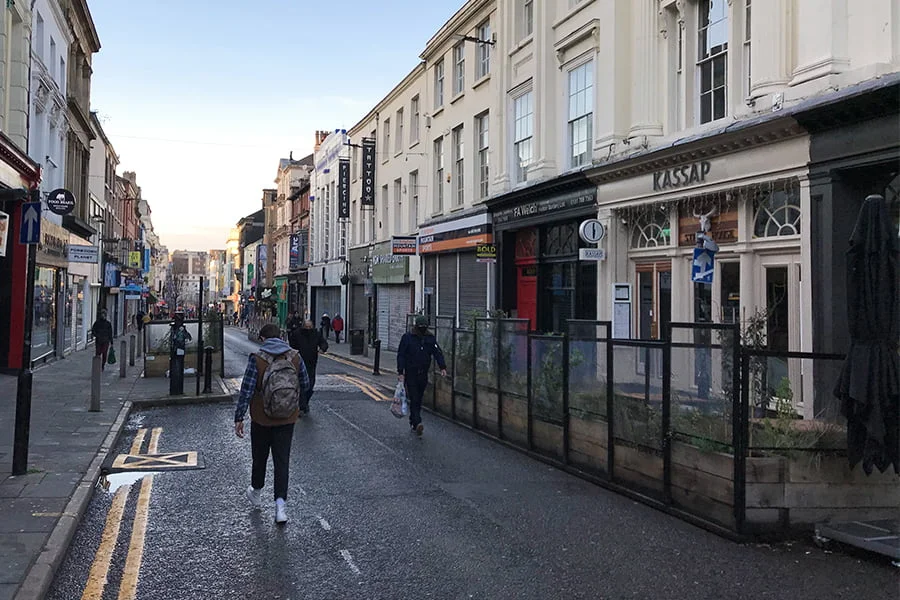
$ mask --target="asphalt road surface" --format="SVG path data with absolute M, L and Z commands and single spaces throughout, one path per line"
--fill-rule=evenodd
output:
M 167 600 L 188 599 L 575 599 L 626 598 L 681 599 L 897 599 L 899 570 L 871 556 L 827 552 L 807 544 L 739 545 L 545 465 L 426 412 L 424 437 L 419 439 L 360 383 L 365 374 L 344 364 L 322 358 L 311 415 L 297 424 L 293 442 L 287 525 L 275 525 L 270 465 L 262 511 L 252 511 L 243 495 L 250 478 L 250 445 L 233 435 L 233 407 L 225 404 L 151 409 L 134 414 L 116 452 L 161 453 L 198 452 L 205 469 L 116 474 L 108 479 L 109 490 L 98 488 L 48 598 L 52 600 L 134 598 Z M 226 375 L 239 378 L 252 345 L 238 329 L 226 333 Z

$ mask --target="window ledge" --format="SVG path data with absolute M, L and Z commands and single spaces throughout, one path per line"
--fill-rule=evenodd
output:
M 442 105 L 434 109 L 431 115 L 432 119 L 433 118 L 437 116 L 441 113 L 442 113 L 444 109 L 444 105 L 442 103 Z
M 464 203 L 463 205 L 456 206 L 451 208 L 450 211 L 451 213 L 458 212 L 464 209 L 465 207 Z
M 533 42 L 533 33 L 527 36 L 519 41 L 509 52 L 509 56 L 512 56 Z
M 473 83 L 472 88 L 476 89 L 488 82 L 491 78 L 491 73 L 489 72 Z
M 418 139 L 410 143 L 409 148 L 410 149 L 416 148 L 419 145 L 420 141 Z
M 403 150 L 401 149 L 402 150 L 398 150 L 393 154 L 394 158 L 397 158 L 403 154 Z
M 450 103 L 452 105 L 465 96 L 465 91 L 461 91 L 453 97 L 451 98 Z

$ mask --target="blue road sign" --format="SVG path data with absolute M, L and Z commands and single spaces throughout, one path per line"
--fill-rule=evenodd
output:
M 27 245 L 39 243 L 41 227 L 41 202 L 34 202 L 32 203 L 24 203 L 22 207 L 22 215 L 20 227 L 20 235 L 19 240 L 20 244 Z
M 702 248 L 694 248 L 691 276 L 693 282 L 697 283 L 712 284 L 714 271 L 714 260 L 715 252 Z

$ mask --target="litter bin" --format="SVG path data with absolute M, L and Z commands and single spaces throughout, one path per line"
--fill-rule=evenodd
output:
M 365 345 L 365 329 L 352 329 L 349 331 L 350 353 L 352 355 L 361 355 L 364 353 Z

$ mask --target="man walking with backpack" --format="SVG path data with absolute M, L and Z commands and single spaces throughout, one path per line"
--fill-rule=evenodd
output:
M 272 455 L 274 473 L 275 522 L 283 524 L 287 521 L 286 504 L 288 488 L 289 462 L 294 425 L 299 417 L 301 399 L 310 387 L 307 371 L 298 353 L 280 338 L 280 327 L 275 324 L 267 324 L 260 331 L 258 336 L 264 340 L 258 353 L 250 355 L 243 379 L 235 414 L 235 433 L 240 438 L 244 437 L 244 418 L 249 407 L 251 422 L 250 432 L 252 455 L 251 485 L 247 489 L 246 494 L 253 508 L 261 507 L 261 492 L 265 482 L 266 468 L 270 451 Z

